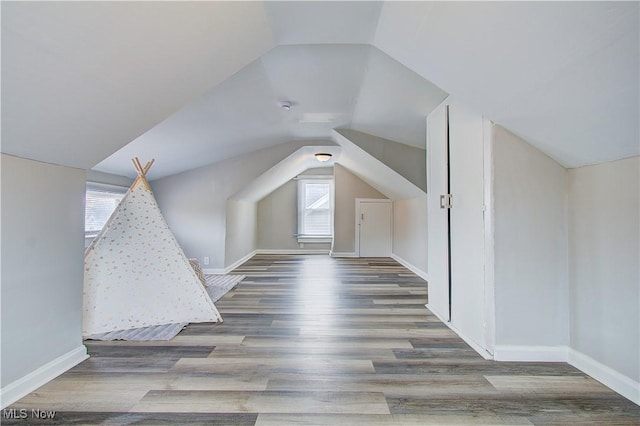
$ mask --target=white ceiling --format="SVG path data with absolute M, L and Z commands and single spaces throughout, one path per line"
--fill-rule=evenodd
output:
M 332 154 L 332 158 L 326 162 L 322 163 L 323 167 L 333 167 L 336 162 L 340 159 L 341 153 L 341 147 L 331 145 L 327 146 L 317 145 L 315 146 L 306 146 L 299 149 L 288 156 L 255 179 L 231 197 L 230 199 L 251 202 L 258 202 L 275 190 L 298 175 L 309 169 L 317 168 L 320 163 L 315 157 L 315 153 L 320 152 Z
M 280 45 L 301 44 L 368 44 L 372 43 L 377 27 L 380 11 L 384 2 L 347 1 L 268 1 L 263 3 L 272 27 L 275 41 Z
M 522 137 L 566 166 L 573 167 L 627 157 L 640 154 L 639 109 L 640 18 L 638 2 L 434 2 L 422 3 L 386 2 L 382 9 L 374 45 L 421 75 L 494 121 Z
M 160 122 L 191 100 L 223 81 L 274 46 L 270 23 L 261 3 L 224 2 L 10 2 L 2 1 L 2 152 L 53 163 L 88 169 Z
M 366 71 L 362 77 L 361 86 L 350 128 L 381 137 L 424 149 L 426 144 L 426 131 L 425 118 L 448 94 L 404 66 L 376 48 L 372 48 L 366 66 Z
M 328 138 L 332 127 L 344 126 L 416 146 L 424 145 L 424 117 L 448 92 L 533 144 L 563 164 L 571 167 L 639 155 L 639 2 L 263 2 L 2 2 L 2 152 L 73 167 L 90 168 L 101 162 L 99 169 L 123 174 L 130 171 L 130 157 L 156 157 L 155 177 L 171 174 L 292 139 Z M 285 98 L 297 103 L 289 113 L 277 109 L 276 103 Z
M 231 199 L 249 202 L 258 202 L 279 187 L 306 170 L 317 168 L 319 163 L 315 156 L 316 152 L 324 152 L 332 154 L 332 158 L 323 164 L 323 168 L 339 164 L 346 168 L 380 192 L 392 200 L 417 198 L 426 195 L 423 191 L 398 173 L 360 148 L 346 137 L 336 131 L 332 131 L 331 136 L 336 145 L 321 146 L 321 145 L 303 147 L 288 156 L 261 175 L 231 197 Z
M 396 200 L 417 198 L 425 195 L 424 191 L 416 186 L 397 172 L 368 153 L 345 136 L 336 131 L 332 131 L 332 138 L 341 148 L 341 155 L 336 161 L 377 190 L 392 200 Z
M 236 156 L 291 140 L 330 140 L 332 129 L 347 127 L 385 136 L 414 146 L 425 147 L 425 116 L 446 97 L 444 92 L 372 46 L 347 44 L 311 44 L 307 45 L 283 45 L 275 48 L 190 103 L 97 165 L 96 170 L 118 174 L 135 176 L 129 161 L 135 156 L 156 159 L 156 166 L 149 174 L 149 179 L 155 179 Z M 278 103 L 288 100 L 293 104 L 289 111 L 280 108 Z

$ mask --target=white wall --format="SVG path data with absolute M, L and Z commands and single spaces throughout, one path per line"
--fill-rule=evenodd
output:
M 566 197 L 567 171 L 552 159 L 501 127 L 494 126 L 493 144 L 494 156 L 495 263 L 495 282 L 496 328 L 495 333 L 496 345 L 521 345 L 539 347 L 566 345 L 568 341 L 568 283 L 567 202 Z
M 233 263 L 225 260 L 227 208 L 227 199 L 243 188 L 257 177 L 302 146 L 315 144 L 314 142 L 289 142 L 179 174 L 150 182 L 160 208 L 177 240 L 188 257 L 198 258 L 204 268 L 220 269 Z M 210 265 L 204 265 L 204 256 L 210 257 Z M 234 257 L 240 254 L 235 252 Z
M 235 200 L 230 200 L 227 202 L 226 215 L 225 259 L 225 267 L 229 267 L 257 249 L 257 203 Z
M 426 165 L 425 160 L 426 154 L 426 150 L 393 141 L 365 133 L 350 129 L 340 129 L 339 133 L 368 153 L 404 177 L 419 188 L 426 192 Z
M 7 386 L 64 355 L 75 351 L 79 354 L 86 353 L 81 341 L 84 235 L 84 207 L 86 171 L 72 168 L 48 164 L 1 154 L 1 246 L 1 321 L 2 343 L 1 356 L 3 399 Z M 69 363 L 59 363 L 58 368 L 70 368 Z
M 273 250 L 277 249 L 284 250 L 293 250 L 298 249 L 297 241 L 294 235 L 297 231 L 297 186 L 295 181 L 289 181 L 258 202 L 258 248 Z
M 428 259 L 427 252 L 427 195 L 423 197 L 403 200 L 397 200 L 393 202 L 393 253 L 399 260 L 412 266 L 414 271 L 423 277 L 426 276 Z
M 355 254 L 355 198 L 362 198 L 387 199 L 384 195 L 337 163 L 334 167 L 335 195 L 334 228 L 334 239 L 332 249 L 332 253 L 339 254 Z
M 295 236 L 297 232 L 297 181 L 290 180 L 258 202 L 258 249 L 276 251 L 282 250 L 289 251 L 324 250 L 329 251 L 331 243 L 305 243 L 301 249 Z M 333 167 L 309 169 L 300 175 L 333 174 Z
M 627 159 L 569 170 L 570 264 L 571 348 L 620 373 L 636 382 L 640 382 L 640 272 L 639 268 L 640 252 L 640 230 L 639 226 L 640 210 L 640 157 Z M 636 390 L 636 404 L 640 398 L 640 392 Z

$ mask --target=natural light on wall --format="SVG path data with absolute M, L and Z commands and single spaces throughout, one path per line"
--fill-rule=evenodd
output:
M 305 177 L 298 180 L 298 242 L 331 242 L 333 234 L 333 179 L 323 176 L 312 178 Z

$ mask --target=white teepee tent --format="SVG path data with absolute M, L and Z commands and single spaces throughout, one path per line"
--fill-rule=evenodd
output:
M 136 157 L 134 161 L 138 176 L 102 230 L 85 252 L 84 292 L 83 297 L 83 337 L 106 340 L 118 339 L 133 340 L 166 340 L 172 338 L 189 322 L 217 322 L 223 320 L 174 237 L 161 213 L 145 176 L 154 160 L 142 167 Z

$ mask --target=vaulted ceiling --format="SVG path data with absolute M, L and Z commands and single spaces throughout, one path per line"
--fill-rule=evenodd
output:
M 329 139 L 333 128 L 351 127 L 411 145 L 425 147 L 425 116 L 446 97 L 446 93 L 374 47 L 361 44 L 306 44 L 278 46 L 191 102 L 99 164 L 96 169 L 119 174 L 131 173 L 130 159 L 134 157 L 155 158 L 161 172 L 150 177 L 155 178 L 219 161 L 290 140 L 316 140 Z M 291 101 L 291 110 L 284 110 L 278 103 Z
M 131 156 L 155 157 L 154 179 L 290 140 L 328 138 L 333 127 L 351 128 L 414 146 L 424 146 L 424 118 L 448 93 L 517 134 L 570 168 L 639 154 L 639 8 L 637 2 L 239 2 L 2 2 L 2 152 L 59 164 L 124 174 L 129 173 Z M 293 101 L 290 112 L 278 108 L 278 101 Z

